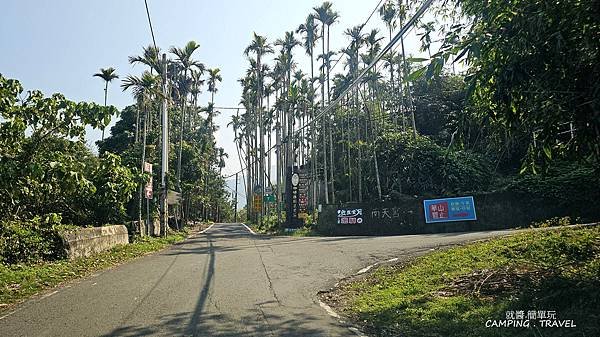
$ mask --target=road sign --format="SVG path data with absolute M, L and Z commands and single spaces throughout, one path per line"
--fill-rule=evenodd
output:
M 423 203 L 426 223 L 430 223 L 443 222 L 477 220 L 475 209 L 474 200 L 472 196 L 466 197 L 448 198 L 442 199 L 424 200 Z
M 267 203 L 274 203 L 275 201 L 275 196 L 271 194 L 268 194 L 263 196 L 263 201 Z
M 148 180 L 148 181 L 144 187 L 144 197 L 147 199 L 152 199 L 153 197 L 153 190 L 152 169 L 152 164 L 150 163 L 144 162 L 144 172 L 151 174 Z
M 146 199 L 152 199 L 153 197 L 153 192 L 152 183 L 149 184 L 144 187 L 144 195 Z
M 260 195 L 256 195 L 256 193 L 253 198 L 253 208 L 255 212 L 261 212 L 262 208 L 262 199 Z
M 293 173 L 291 177 L 291 180 L 292 186 L 298 186 L 300 179 L 300 177 L 298 173 Z
M 253 191 L 256 194 L 261 194 L 262 192 L 262 186 L 259 184 L 258 184 L 254 186 Z
M 273 192 L 273 188 L 269 186 L 268 186 L 266 187 L 265 188 L 265 194 L 269 195 L 270 194 L 274 194 Z

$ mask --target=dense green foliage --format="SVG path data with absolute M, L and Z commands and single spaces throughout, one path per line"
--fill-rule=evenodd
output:
M 180 221 L 207 219 L 218 220 L 230 218 L 232 211 L 231 203 L 221 173 L 224 166 L 224 158 L 228 156 L 222 148 L 217 147 L 214 134 L 218 128 L 213 121 L 218 112 L 211 101 L 204 106 L 200 105 L 198 96 L 205 81 L 203 77 L 207 70 L 208 91 L 212 93 L 212 100 L 217 89 L 217 85 L 221 78 L 218 68 L 208 69 L 193 57 L 200 46 L 191 40 L 184 48 L 171 47 L 169 51 L 175 59 L 167 59 L 168 77 L 166 78 L 170 94 L 167 98 L 169 109 L 169 171 L 167 177 L 167 189 L 182 193 L 182 202 L 171 210 Z M 101 154 L 108 153 L 118 154 L 127 166 L 141 168 L 142 162 L 152 163 L 153 167 L 152 175 L 154 195 L 148 206 L 151 218 L 158 217 L 159 194 L 161 183 L 161 138 L 162 130 L 160 110 L 164 98 L 161 91 L 163 63 L 158 56 L 162 53 L 151 46 L 144 49 L 143 55 L 129 57 L 131 63 L 142 63 L 159 74 L 155 75 L 146 70 L 141 76 L 128 75 L 123 81 L 121 86 L 123 90 L 130 90 L 137 104 L 125 107 L 120 113 L 120 118 L 111 129 L 111 134 L 97 143 Z M 142 204 L 141 188 L 137 197 L 128 204 L 128 212 L 131 218 L 147 219 L 146 206 Z
M 366 278 L 343 286 L 343 290 L 347 292 L 342 303 L 347 303 L 342 310 L 358 322 L 371 334 L 378 336 L 433 336 L 545 336 L 570 336 L 593 335 L 599 332 L 597 317 L 600 307 L 600 259 L 600 228 L 594 227 L 576 229 L 570 228 L 522 233 L 513 236 L 441 251 L 421 257 L 403 266 L 380 268 Z M 556 311 L 557 320 L 572 320 L 578 328 L 541 328 L 538 322 L 537 327 L 525 328 L 486 328 L 486 320 L 506 320 L 506 311 L 525 311 L 525 318 L 530 310 Z
M 29 92 L 25 99 L 19 99 L 22 89 L 20 82 L 0 76 L 1 110 L 2 121 L 0 125 L 2 132 L 0 153 L 0 220 L 25 220 L 54 213 L 60 214 L 65 223 L 79 225 L 98 225 L 125 220 L 124 204 L 129 201 L 135 188 L 135 176 L 130 169 L 121 165 L 120 158 L 108 154 L 100 157 L 94 156 L 84 145 L 85 126 L 100 127 L 108 123 L 111 114 L 115 112 L 114 107 L 105 108 L 92 103 L 73 103 L 58 93 L 46 98 L 38 91 Z
M 529 173 L 518 176 L 504 188 L 508 190 L 524 193 L 536 198 L 544 198 L 557 202 L 557 205 L 575 205 L 593 207 L 594 203 L 600 199 L 600 168 L 585 162 L 555 162 L 552 167 L 538 174 Z
M 51 214 L 42 218 L 38 216 L 26 221 L 20 221 L 10 220 L 0 221 L 0 264 L 32 263 L 47 260 L 53 260 L 65 257 L 62 241 L 59 235 L 59 230 L 65 229 L 65 225 L 61 225 L 61 217 L 56 214 Z
M 469 96 L 471 104 L 480 112 L 488 115 L 513 132 L 525 132 L 538 141 L 530 149 L 529 167 L 535 169 L 536 160 L 547 162 L 558 156 L 574 159 L 591 157 L 598 162 L 600 154 L 600 85 L 596 79 L 600 76 L 600 7 L 593 0 L 562 0 L 553 2 L 524 0 L 506 2 L 459 0 L 461 21 L 446 32 L 445 43 L 433 62 L 448 60 L 448 54 L 459 53 L 466 56 L 469 67 L 466 79 L 469 85 Z M 570 138 L 570 122 L 576 131 Z
M 387 0 L 379 8 L 379 14 L 388 29 L 385 35 L 377 29 L 368 31 L 363 24 L 342 30 L 347 47 L 330 51 L 331 32 L 340 15 L 329 1 L 315 7 L 295 32 L 288 32 L 271 44 L 267 37 L 255 34 L 245 53 L 251 57 L 246 75 L 240 80 L 245 113 L 232 119 L 241 160 L 247 163 L 247 199 L 251 206 L 252 186 L 271 185 L 285 196 L 287 171 L 291 166 L 301 167 L 312 178 L 309 190 L 309 210 L 319 204 L 389 199 L 401 200 L 401 195 L 436 196 L 509 189 L 551 199 L 568 192 L 562 199 L 591 200 L 598 194 L 589 188 L 577 189 L 572 186 L 593 186 L 596 171 L 584 169 L 565 175 L 559 172 L 567 161 L 573 166 L 597 166 L 600 158 L 600 87 L 595 79 L 600 77 L 600 9 L 592 0 L 561 0 L 555 3 L 520 0 L 508 2 L 466 0 L 436 1 L 409 31 L 415 33 L 422 44 L 417 52 L 404 43 L 409 34 L 402 36 L 390 52 L 382 54 L 383 47 L 416 12 L 423 2 Z M 310 58 L 310 66 L 302 69 L 295 61 L 298 49 Z M 271 158 L 275 159 L 278 175 L 270 174 Z M 535 190 L 535 183 L 547 189 L 553 188 L 552 192 Z M 281 144 L 277 153 L 271 153 L 272 144 Z M 337 58 L 344 66 L 331 70 Z M 250 213 L 250 217 L 265 213 L 266 209 Z M 378 55 L 381 59 L 365 72 Z M 275 54 L 272 61 L 264 59 L 271 53 Z M 518 179 L 518 173 L 533 173 Z
M 117 112 L 113 106 L 106 106 L 109 83 L 118 78 L 114 68 L 101 69 L 95 76 L 105 81 L 105 107 L 92 103 L 77 103 L 67 100 L 61 93 L 46 97 L 38 90 L 30 91 L 23 97 L 23 88 L 18 81 L 0 76 L 0 223 L 3 227 L 0 231 L 0 263 L 27 263 L 63 257 L 62 247 L 58 239 L 58 229 L 61 223 L 80 226 L 99 226 L 107 224 L 128 224 L 131 220 L 142 217 L 142 187 L 150 177 L 148 173 L 142 173 L 142 162 L 155 163 L 153 178 L 154 192 L 160 185 L 160 152 L 160 106 L 166 98 L 170 107 L 170 147 L 169 161 L 174 170 L 167 174 L 167 188 L 182 192 L 182 201 L 175 209 L 175 223 L 179 228 L 186 219 L 225 219 L 231 217 L 231 206 L 221 173 L 227 154 L 216 146 L 213 134 L 216 129 L 212 120 L 217 113 L 210 102 L 207 107 L 198 107 L 198 102 L 204 66 L 192 58 L 192 53 L 199 47 L 193 40 L 183 48 L 170 48 L 176 60 L 168 60 L 170 97 L 161 94 L 162 77 L 146 71 L 139 77 L 128 75 L 121 84 L 124 91 L 130 88 L 137 103 L 120 112 L 121 118 L 112 129 L 112 135 L 104 139 L 104 128 Z M 162 63 L 158 61 L 159 50 L 144 49 L 144 55 L 131 57 L 129 62 L 146 64 L 160 74 L 162 70 Z M 85 145 L 85 127 L 103 129 L 102 138 L 98 143 L 100 155 L 95 155 Z M 221 79 L 219 68 L 209 70 L 209 90 L 214 94 Z M 153 218 L 157 215 L 158 193 L 154 193 L 148 217 Z M 129 226 L 134 232 L 136 226 Z
M 467 151 L 450 151 L 439 146 L 427 137 L 421 136 L 414 137 L 404 134 L 392 133 L 384 134 L 377 144 L 377 150 L 380 160 L 380 173 L 384 181 L 382 185 L 394 195 L 404 194 L 411 195 L 420 195 L 427 193 L 434 195 L 453 195 L 476 191 L 485 191 L 494 183 L 489 174 L 492 169 L 491 164 L 479 154 Z

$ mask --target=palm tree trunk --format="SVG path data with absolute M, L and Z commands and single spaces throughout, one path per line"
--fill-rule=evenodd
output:
M 265 183 L 264 156 L 264 136 L 265 132 L 264 128 L 262 106 L 262 73 L 260 56 L 257 56 L 258 76 L 258 91 L 257 89 L 258 101 L 257 111 L 259 118 L 260 137 L 259 166 L 260 164 L 259 172 L 260 176 L 259 183 L 262 191 L 260 196 L 262 201 L 264 194 Z M 264 213 L 264 204 L 263 202 L 261 209 L 259 221 L 259 224 L 262 224 L 262 220 Z
M 335 193 L 334 176 L 334 165 L 332 129 L 333 129 L 333 119 L 329 124 L 329 140 L 330 152 L 329 150 L 330 158 L 330 172 L 331 190 L 332 198 L 331 196 L 332 203 L 336 203 Z M 327 25 L 327 96 L 328 104 L 330 104 L 331 93 L 330 90 L 330 62 L 329 58 L 330 46 L 330 25 Z
M 268 184 L 270 185 L 272 184 L 271 177 L 272 176 L 271 172 L 272 172 L 271 168 L 272 162 L 271 157 L 272 136 L 272 124 L 273 120 L 272 115 L 270 109 L 270 105 L 269 96 L 266 96 L 267 104 L 267 113 L 268 111 L 270 117 L 269 122 L 267 126 L 267 134 L 268 148 L 269 150 L 267 154 L 267 166 L 266 170 L 268 178 Z
M 104 92 L 104 106 L 106 109 L 107 103 L 107 95 L 108 81 L 106 81 Z M 104 139 L 105 131 L 105 126 L 102 127 L 102 132 L 101 141 L 105 140 Z
M 317 202 L 317 190 L 316 175 L 317 177 L 316 168 L 316 156 L 315 149 L 317 142 L 315 136 L 315 130 L 316 124 L 314 112 L 314 72 L 313 46 L 311 43 L 310 48 L 311 77 L 310 83 L 311 85 L 311 148 L 310 146 L 311 154 L 311 172 L 312 194 L 312 206 L 313 214 L 316 214 Z
M 400 98 L 399 107 L 399 111 L 401 119 L 402 125 L 402 132 L 406 132 L 405 108 L 404 85 L 403 86 L 404 77 L 402 73 L 402 68 L 401 64 L 398 64 L 398 79 Z
M 329 105 L 330 101 L 330 62 L 329 58 L 330 46 L 330 25 L 327 25 L 327 51 L 326 55 L 327 55 L 326 59 L 327 61 L 327 79 L 326 77 L 327 85 L 327 102 Z
M 184 133 L 185 111 L 185 101 L 182 100 L 181 107 L 181 118 L 180 123 L 181 123 L 180 127 L 179 142 L 178 156 L 177 163 L 177 185 L 179 192 L 183 191 L 181 189 L 181 171 L 182 153 L 183 133 Z
M 391 109 L 390 109 L 394 117 L 394 123 L 396 123 L 397 122 L 396 117 L 397 112 L 394 109 L 396 105 L 395 99 L 396 91 L 395 93 L 394 74 L 393 51 L 390 51 L 389 59 L 390 73 L 390 82 L 392 91 L 391 92 Z M 390 25 L 389 30 L 389 34 L 390 42 L 392 39 L 392 29 Z
M 333 144 L 332 130 L 333 128 L 333 120 L 331 120 L 329 124 L 329 147 L 330 149 L 329 153 L 330 159 L 330 168 L 329 166 L 330 172 L 331 194 L 331 199 L 332 203 L 336 203 L 335 191 L 334 178 L 334 160 L 333 149 L 334 151 Z
M 360 110 L 358 95 L 358 87 L 354 91 L 355 106 L 356 108 L 357 123 L 355 123 L 355 131 L 357 143 L 358 163 L 357 168 L 358 172 L 357 176 L 358 182 L 358 202 L 362 202 L 362 150 L 361 139 L 360 126 L 358 122 L 359 118 L 359 108 Z
M 140 119 L 139 106 L 136 110 L 136 119 L 135 136 L 135 143 L 138 143 L 139 141 L 139 129 Z
M 281 214 L 282 192 L 282 176 L 281 172 L 282 168 L 281 142 L 281 117 L 280 110 L 276 108 L 276 157 L 277 155 L 276 162 L 277 167 L 276 172 L 277 178 L 277 212 L 278 224 L 281 224 Z
M 327 173 L 327 155 L 326 128 L 327 126 L 325 116 L 322 116 L 322 128 L 321 132 L 323 151 L 323 168 L 324 188 L 325 204 L 329 204 L 328 180 Z M 325 90 L 325 82 L 324 84 L 326 67 L 325 45 L 326 43 L 324 34 L 322 34 L 322 47 L 323 63 L 321 71 L 321 91 L 322 97 L 321 101 L 323 111 L 325 108 L 325 103 L 326 99 Z M 322 24 L 322 32 L 325 33 L 325 24 Z
M 372 153 L 376 178 L 376 184 L 379 200 L 383 199 L 382 198 L 382 192 L 381 188 L 379 171 L 377 155 L 375 147 L 376 140 L 375 142 L 377 132 L 376 131 L 376 127 L 377 127 L 376 123 L 371 122 L 371 131 L 370 135 L 368 130 L 367 125 L 365 125 L 366 139 L 370 141 L 372 149 Z M 373 121 L 374 117 L 370 109 L 367 105 L 367 121 Z M 377 99 L 373 94 L 374 91 L 371 87 L 371 92 L 369 96 L 369 101 L 377 101 Z M 375 120 L 376 122 L 376 115 Z M 364 100 L 364 94 L 363 97 Z
M 146 147 L 146 138 L 147 132 L 146 134 L 147 124 L 147 110 L 148 109 L 144 108 L 144 125 L 143 140 L 141 158 L 141 172 L 144 172 L 145 165 Z M 141 182 L 139 192 L 138 219 L 140 227 L 140 233 L 143 237 L 143 231 L 141 231 L 142 217 L 142 201 L 144 197 L 143 190 L 144 192 L 144 183 Z M 147 229 L 150 223 L 146 223 L 146 231 Z
M 412 100 L 412 96 L 410 90 L 410 86 L 408 82 L 406 83 L 406 87 L 408 102 L 408 106 L 411 113 L 412 124 L 413 132 L 413 138 L 416 138 L 417 133 L 416 129 L 415 116 L 413 104 Z M 404 78 L 405 80 L 408 76 L 408 67 L 405 55 L 405 50 L 404 41 L 403 37 L 400 38 L 401 42 L 402 54 L 404 69 Z
M 294 134 L 294 129 L 295 115 L 294 110 L 297 109 L 297 106 L 292 107 L 288 102 L 287 120 L 288 124 L 287 147 L 287 154 L 286 152 L 287 157 L 286 162 L 288 167 L 292 167 L 293 170 L 294 162 L 295 143 Z
M 328 182 L 328 178 L 327 161 L 328 161 L 327 154 L 327 127 L 326 116 L 322 116 L 322 125 L 321 136 L 322 140 L 323 160 L 323 170 L 324 184 L 325 204 L 329 204 Z
M 347 98 L 349 108 L 347 111 L 347 133 L 346 131 L 347 137 L 347 156 L 348 170 L 349 192 L 349 196 L 348 200 L 353 202 L 353 188 L 352 181 L 353 179 L 352 172 L 351 151 L 351 132 L 350 128 L 351 122 L 351 108 L 352 106 L 350 102 L 349 98 Z
M 246 134 L 246 158 L 247 178 L 247 182 L 248 182 L 246 187 L 247 189 L 246 193 L 247 197 L 247 217 L 252 220 L 253 209 L 252 186 L 252 164 L 251 149 L 250 134 L 252 129 L 251 125 L 248 124 Z

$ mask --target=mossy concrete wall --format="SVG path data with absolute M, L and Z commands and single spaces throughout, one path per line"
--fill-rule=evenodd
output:
M 129 243 L 128 233 L 127 228 L 123 225 L 113 225 L 109 226 L 88 228 L 82 228 L 61 233 L 65 248 L 69 259 L 86 256 L 107 250 L 117 245 Z
M 339 205 L 326 205 L 318 218 L 317 231 L 326 235 L 391 235 L 491 230 L 529 226 L 532 222 L 541 221 L 554 217 L 570 216 L 574 219 L 580 218 L 584 221 L 595 221 L 600 220 L 600 208 L 592 204 L 561 204 L 552 200 L 533 197 L 529 195 L 511 192 L 473 195 L 477 216 L 477 221 L 465 221 L 434 223 L 426 224 L 423 208 L 423 198 L 412 198 L 407 196 L 398 201 L 382 202 L 350 203 Z M 362 209 L 363 217 L 363 222 L 359 224 L 337 224 L 337 209 Z

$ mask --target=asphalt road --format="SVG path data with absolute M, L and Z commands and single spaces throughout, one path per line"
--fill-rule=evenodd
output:
M 354 336 L 352 332 L 320 308 L 316 293 L 331 286 L 340 279 L 376 261 L 397 257 L 404 258 L 440 246 L 459 243 L 505 234 L 509 231 L 420 235 L 385 237 L 318 237 L 303 238 L 254 236 L 242 224 L 216 224 L 206 232 L 162 252 L 144 257 L 52 291 L 24 303 L 0 320 L 0 336 L 144 336 L 148 335 L 169 336 Z

